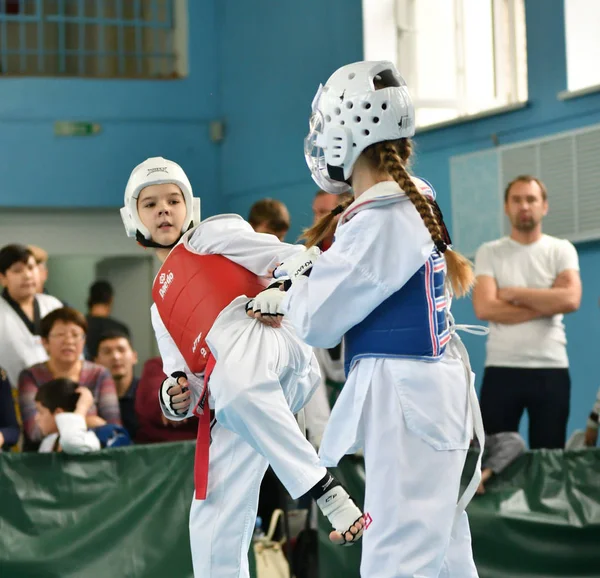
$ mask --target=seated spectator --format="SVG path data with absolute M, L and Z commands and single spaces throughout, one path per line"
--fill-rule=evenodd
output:
M 477 491 L 478 495 L 485 493 L 485 485 L 492 476 L 501 472 L 517 458 L 526 451 L 526 444 L 522 437 L 516 432 L 502 432 L 491 435 L 486 435 L 484 453 L 482 457 L 482 472 L 481 481 Z
M 39 280 L 38 285 L 38 293 L 43 294 L 48 294 L 46 286 L 49 274 L 48 267 L 48 262 L 49 256 L 47 251 L 40 247 L 35 245 L 28 245 L 27 247 L 34 256 L 38 269 Z M 62 305 L 66 307 L 68 303 L 61 299 Z
M 80 454 L 98 451 L 105 448 L 117 447 L 131 444 L 130 438 L 124 427 L 103 423 L 91 428 L 87 428 L 86 417 L 94 404 L 94 398 L 90 389 L 65 378 L 59 378 L 48 382 L 40 386 L 35 396 L 36 408 L 35 422 L 44 437 L 40 446 L 39 452 L 63 451 L 69 454 Z
M 589 448 L 595 448 L 598 440 L 599 415 L 600 411 L 600 390 L 599 388 L 597 395 L 596 401 L 587 420 L 586 429 L 576 429 L 569 438 L 565 446 L 565 450 L 579 450 Z
M 596 401 L 590 414 L 587 423 L 587 427 L 586 427 L 584 443 L 586 447 L 595 447 L 597 444 L 599 423 L 600 405 L 600 390 L 599 388 L 597 395 Z
M 5 451 L 16 445 L 19 441 L 20 431 L 19 425 L 17 419 L 13 398 L 11 385 L 8 379 L 6 372 L 0 368 L 0 451 Z
M 38 293 L 47 293 L 45 286 L 48 278 L 48 270 L 47 265 L 49 256 L 47 251 L 40 247 L 35 245 L 27 245 L 27 249 L 32 253 L 38 267 L 39 276 L 38 285 Z
M 18 385 L 19 393 L 19 404 L 24 427 L 25 441 L 24 450 L 36 449 L 41 439 L 41 433 L 35 422 L 35 396 L 40 386 L 49 381 L 59 378 L 67 378 L 89 388 L 93 394 L 96 403 L 91 407 L 88 422 L 89 426 L 99 425 L 98 417 L 105 421 L 114 425 L 121 425 L 121 419 L 118 399 L 115 384 L 108 370 L 101 366 L 82 359 L 87 326 L 84 316 L 75 309 L 66 307 L 55 310 L 41 320 L 41 339 L 49 357 L 48 361 L 34 365 L 21 372 Z
M 0 365 L 5 369 L 12 387 L 16 388 L 20 372 L 27 367 L 48 359 L 40 338 L 40 321 L 43 316 L 62 305 L 58 299 L 48 295 L 37 294 L 39 280 L 39 271 L 32 252 L 22 245 L 7 245 L 0 250 L 0 284 L 4 287 L 0 299 Z
M 37 286 L 38 293 L 46 293 L 45 286 L 48 276 L 48 270 L 47 266 L 48 258 L 48 253 L 40 247 L 33 245 L 28 245 L 27 247 L 33 255 L 38 267 L 38 288 Z
M 289 213 L 286 207 L 282 202 L 269 198 L 265 198 L 258 201 L 252 205 L 248 219 L 249 223 L 256 232 L 272 234 L 279 238 L 282 242 L 290 227 L 290 218 Z
M 126 334 L 116 331 L 110 331 L 100 336 L 95 363 L 103 366 L 109 370 L 115 383 L 119 400 L 121 417 L 123 425 L 127 430 L 131 438 L 135 438 L 137 427 L 137 418 L 135 412 L 135 398 L 139 380 L 134 374 L 134 367 L 138 361 L 137 352 L 133 349 L 129 338 Z
M 91 360 L 95 359 L 97 353 L 98 343 L 100 336 L 108 332 L 119 332 L 129 337 L 131 333 L 128 326 L 114 318 L 111 315 L 114 298 L 114 294 L 112 286 L 106 281 L 96 281 L 91 285 L 87 302 L 88 308 L 88 314 L 86 318 L 88 326 L 85 354 L 86 359 Z
M 162 370 L 163 363 L 159 356 L 148 360 L 144 365 L 135 397 L 135 408 L 138 421 L 138 427 L 135 442 L 140 443 L 152 443 L 188 440 L 197 438 L 198 419 L 194 417 L 179 421 L 168 420 L 163 414 L 159 404 L 159 390 L 162 383 L 167 377 Z

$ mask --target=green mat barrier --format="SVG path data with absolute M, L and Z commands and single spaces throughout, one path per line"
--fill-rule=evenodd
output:
M 193 492 L 193 476 L 194 442 L 176 443 L 118 448 L 81 456 L 69 456 L 62 454 L 0 454 L 0 578 L 166 578 L 192 578 L 192 568 L 189 546 L 188 515 Z
M 471 527 L 475 560 L 481 578 L 600 578 L 600 449 L 565 452 L 558 450 L 542 450 L 525 454 L 489 483 L 485 494 L 474 498 L 467 509 Z M 328 540 L 329 529 L 326 520 L 321 518 L 319 532 L 321 578 L 336 576 L 347 578 L 359 578 L 359 546 L 341 549 L 334 547 Z M 347 486 L 351 494 L 359 500 L 364 499 L 364 467 L 362 461 L 346 456 L 334 472 Z M 463 478 L 463 487 L 469 479 L 477 457 L 473 453 L 469 455 Z
M 192 578 L 189 548 L 188 513 L 193 491 L 193 473 L 194 441 L 113 449 L 85 456 L 22 454 L 0 453 L 0 578 Z M 490 483 L 486 494 L 475 498 L 469 508 L 475 555 L 481 578 L 551 578 L 600 577 L 600 449 L 574 452 L 542 451 L 526 454 Z M 325 520 L 320 520 L 320 578 L 359 578 L 360 547 L 336 548 L 328 542 L 329 529 Z M 360 503 L 363 499 L 364 471 L 362 460 L 346 456 L 335 472 Z
M 557 450 L 540 450 L 523 456 L 496 479 L 484 496 L 476 497 L 468 507 L 474 544 L 475 559 L 481 578 L 600 577 L 600 450 L 583 450 L 568 452 Z

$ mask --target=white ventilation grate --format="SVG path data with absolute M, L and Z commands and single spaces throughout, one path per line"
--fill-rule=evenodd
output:
M 600 239 L 600 125 L 512 145 L 505 146 L 475 154 L 461 155 L 451 158 L 451 191 L 453 214 L 452 232 L 459 241 L 458 248 L 471 256 L 481 243 L 499 237 L 493 226 L 483 235 L 476 222 L 479 217 L 471 211 L 461 209 L 460 205 L 465 202 L 464 190 L 479 191 L 482 196 L 495 198 L 499 201 L 487 204 L 487 221 L 502 223 L 502 230 L 505 235 L 510 231 L 510 225 L 503 213 L 502 197 L 507 183 L 519 174 L 530 174 L 538 177 L 548 186 L 549 212 L 544 221 L 544 233 L 576 241 Z M 480 187 L 484 184 L 487 189 L 484 194 Z M 493 155 L 496 160 L 491 162 Z
M 573 137 L 565 137 L 541 142 L 539 146 L 539 172 L 535 173 L 545 184 L 549 193 L 549 213 L 544 219 L 543 228 L 546 233 L 559 237 L 569 236 L 576 228 L 577 200 L 573 178 L 574 174 L 573 170 L 574 160 Z
M 600 128 L 586 132 L 575 136 L 575 167 L 579 208 L 576 232 L 578 236 L 585 238 L 600 238 L 600 132 Z

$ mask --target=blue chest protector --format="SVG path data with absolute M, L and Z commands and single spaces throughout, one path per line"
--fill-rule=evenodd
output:
M 95 433 L 99 440 L 102 448 L 110 448 L 131 445 L 132 442 L 128 433 L 123 427 L 111 424 L 106 424 L 91 430 Z
M 404 286 L 381 304 L 362 321 L 350 329 L 345 336 L 345 370 L 347 375 L 358 359 L 370 357 L 383 358 L 404 358 L 434 361 L 442 357 L 450 337 L 446 307 L 445 282 L 446 275 L 444 257 L 434 250 L 427 261 L 409 280 Z

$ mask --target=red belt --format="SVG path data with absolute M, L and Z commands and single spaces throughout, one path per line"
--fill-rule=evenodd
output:
M 193 412 L 199 419 L 195 456 L 194 471 L 195 499 L 200 500 L 206 499 L 208 482 L 210 436 L 211 412 L 208 406 L 208 384 L 210 376 L 215 366 L 216 361 L 211 352 L 207 359 L 204 376 L 204 387 L 198 403 Z

